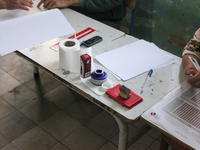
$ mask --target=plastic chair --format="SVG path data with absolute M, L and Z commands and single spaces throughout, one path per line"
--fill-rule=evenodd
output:
M 132 11 L 131 22 L 129 28 L 129 35 L 132 35 L 133 33 L 134 24 L 136 12 L 137 0 L 124 0 L 125 4 L 126 7 L 131 9 Z

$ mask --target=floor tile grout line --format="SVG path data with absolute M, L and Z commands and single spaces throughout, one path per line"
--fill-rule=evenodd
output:
M 83 126 L 87 128 L 93 132 L 94 132 L 99 136 L 104 139 L 105 139 L 105 143 L 102 144 L 97 150 L 101 147 L 106 143 L 109 141 L 110 140 L 108 140 L 102 136 L 98 133 L 94 131 L 90 128 L 83 124 Z
M 101 137 L 107 141 L 100 147 L 102 147 L 105 143 L 109 142 L 113 144 L 114 146 L 115 144 L 111 142 L 112 141 L 106 139 L 99 134 L 94 131 L 89 127 L 86 126 L 86 123 L 94 118 L 102 112 L 103 110 L 96 115 L 90 118 L 87 122 L 83 123 L 80 122 L 75 118 L 63 110 L 65 107 L 62 109 L 58 107 L 45 98 L 43 97 L 44 95 L 42 97 L 40 94 L 38 98 L 41 97 L 43 98 L 54 106 L 58 108 L 58 111 L 62 111 L 67 114 L 71 117 L 77 121 L 81 124 L 79 128 L 83 126 L 84 126 L 97 134 Z M 32 121 L 35 125 L 33 128 L 37 126 L 41 128 L 41 130 L 45 131 L 47 133 L 57 141 L 59 141 L 57 144 L 60 143 L 63 145 L 61 141 L 64 139 L 64 138 L 61 140 L 60 141 L 56 139 L 56 138 L 39 126 L 39 122 L 38 124 L 33 121 L 20 111 L 20 109 L 31 103 L 31 102 L 22 107 L 18 109 L 14 107 L 16 110 L 13 112 L 11 114 L 17 111 L 18 111 L 27 118 Z M 23 83 L 22 83 L 19 81 L 21 84 L 19 86 L 23 85 L 27 87 L 25 88 L 28 88 L 25 84 L 27 82 Z M 149 146 L 153 144 L 153 142 L 155 142 L 157 140 L 159 142 L 157 139 L 159 138 L 159 137 L 155 139 L 154 137 L 154 140 Z M 41 122 L 41 123 L 45 121 L 51 117 L 54 115 L 52 115 L 50 116 Z M 77 127 L 77 129 L 68 135 L 68 136 L 70 135 L 78 129 Z M 10 103 L 5 100 L 7 103 L 13 107 Z M 37 94 L 36 92 L 29 88 L 30 90 Z M 55 89 L 52 89 L 52 90 L 46 93 L 44 94 L 46 94 L 52 91 L 53 90 Z M 7 72 L 5 71 L 7 73 L 14 78 L 14 77 Z M 117 134 L 119 133 L 117 133 L 111 138 L 109 139 L 111 139 Z M 29 80 L 29 81 L 33 79 L 34 79 L 34 77 Z M 153 137 L 148 134 L 149 136 L 153 138 Z M 30 128 L 27 132 L 31 130 Z M 18 137 L 18 138 L 23 135 L 23 134 Z M 75 102 L 72 102 L 70 105 L 71 105 L 71 104 Z M 22 65 L 25 64 L 24 62 Z M 138 129 L 140 128 L 135 127 Z M 16 66 L 15 70 L 17 68 Z M 0 96 L 1 98 L 2 96 L 2 95 Z M 70 106 L 69 105 L 67 106 L 66 107 Z M 25 131 L 24 135 L 26 133 Z M 66 135 L 65 139 L 67 137 Z M 56 145 L 55 143 L 54 147 Z M 99 146 L 98 150 L 100 148 Z M 2 70 L 4 71 L 3 68 Z M 16 77 L 15 79 L 17 80 Z M 2 99 L 4 100 L 3 97 Z M 3 134 L 2 136 L 4 137 Z M 14 143 L 13 145 L 15 146 Z M 64 146 L 66 147 L 65 144 Z M 12 143 L 11 141 L 10 143 Z
M 11 71 L 12 71 L 17 68 L 24 65 L 25 64 L 27 64 L 25 62 L 16 67 L 11 69 L 12 70 L 7 71 L 0 66 L 0 70 L 1 68 L 4 72 L 9 73 Z M 28 61 L 24 59 L 27 63 Z M 22 58 L 21 56 L 20 58 Z M 1 57 L 0 56 L 0 58 L 1 58 Z
M 11 115 L 19 110 L 15 109 L 16 110 L 11 113 L 7 115 L 0 119 L 0 121 L 4 119 L 10 115 Z
M 27 81 L 25 82 L 22 82 L 16 78 L 11 74 L 10 73 L 12 70 L 8 72 L 9 75 L 15 79 L 22 84 L 26 83 Z M 34 76 L 33 74 L 33 78 L 32 78 L 29 80 L 28 81 L 33 80 L 32 79 L 34 78 Z M 16 68 L 15 67 L 15 69 L 16 69 Z M 14 69 L 13 68 L 13 70 L 14 70 Z
M 49 150 L 50 150 L 55 146 L 59 144 L 60 144 L 70 150 L 71 149 L 62 143 L 61 142 L 60 140 L 59 142 L 48 149 Z
M 147 150 L 150 146 L 151 148 L 151 145 L 157 140 L 153 140 L 151 144 L 147 146 L 148 147 L 144 150 Z
M 32 129 L 38 125 L 36 124 L 30 119 L 22 113 L 19 111 L 17 110 L 15 111 L 10 114 L 9 115 L 13 114 L 17 112 L 18 112 L 30 121 L 35 125 L 30 129 L 26 131 L 26 132 L 19 136 L 15 139 L 11 141 L 8 139 L 1 133 L 0 134 L 11 143 L 14 144 L 12 142 L 24 134 Z M 5 116 L 5 118 L 6 118 L 6 117 Z
M 54 114 L 51 115 L 41 122 L 38 123 L 34 121 L 30 118 L 20 111 L 20 110 L 21 109 L 24 107 L 26 107 L 24 106 L 21 108 L 19 110 L 19 112 L 20 112 L 33 122 L 37 125 L 38 125 L 43 122 L 45 121 L 54 115 Z M 49 101 L 42 97 L 38 97 L 41 98 L 48 102 L 49 104 L 50 102 Z M 53 107 L 56 107 L 58 110 L 56 113 L 60 111 L 60 108 L 56 106 Z M 29 104 L 34 103 L 34 101 L 33 101 L 28 104 L 26 106 L 31 105 Z M 51 104 L 53 105 L 52 102 Z M 37 99 L 38 99 L 38 98 L 37 97 Z
M 14 141 L 22 136 L 34 128 L 37 127 L 39 128 L 51 137 L 55 139 L 57 142 L 54 146 L 60 142 L 55 138 L 52 136 L 47 132 L 37 125 L 35 125 L 35 126 L 24 133 L 15 139 L 11 142 L 14 146 L 18 148 L 13 142 Z

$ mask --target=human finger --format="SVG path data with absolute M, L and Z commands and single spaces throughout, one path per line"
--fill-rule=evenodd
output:
M 45 0 L 41 0 L 38 4 L 37 7 L 38 7 L 42 6 L 40 5 L 43 4 Z
M 53 9 L 57 7 L 57 5 L 55 1 L 54 1 L 52 1 L 48 4 L 50 5 L 46 8 Z
M 31 7 L 32 5 L 33 7 L 33 3 L 34 4 L 32 0 L 26 0 L 27 6 Z
M 29 11 L 28 7 L 24 6 L 25 5 L 20 5 L 19 8 L 20 9 L 24 10 Z
M 195 75 L 198 71 L 191 67 L 186 67 L 184 70 L 184 74 L 187 75 Z
M 34 4 L 32 0 L 21 0 L 32 5 Z
M 192 87 L 200 88 L 200 81 L 196 82 L 194 86 Z
M 63 8 L 68 7 L 71 3 L 67 0 L 52 0 L 56 2 L 52 4 L 54 5 L 51 6 L 52 10 L 54 8 Z
M 43 6 L 47 8 L 48 8 L 49 4 L 52 0 L 45 0 Z
M 200 88 L 200 80 L 196 82 L 190 85 L 193 87 Z
M 27 1 L 23 1 L 22 4 L 23 5 L 27 7 L 31 7 L 32 9 L 33 5 L 33 2 Z
M 192 85 L 192 86 L 196 85 L 195 86 L 199 84 L 200 78 L 200 72 L 197 72 L 195 75 L 188 77 L 187 78 L 188 83 Z
M 46 0 L 44 4 L 45 7 L 49 9 L 51 9 L 51 7 L 52 3 L 56 3 L 55 2 L 54 0 Z

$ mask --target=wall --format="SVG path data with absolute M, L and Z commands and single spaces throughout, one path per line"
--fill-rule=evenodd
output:
M 134 26 L 133 35 L 134 36 L 140 39 L 144 39 L 148 41 L 154 42 L 157 46 L 178 56 L 181 56 L 182 50 L 183 48 L 190 38 L 192 38 L 194 33 L 200 26 L 199 7 L 200 9 L 200 0 L 138 0 L 137 7 L 136 17 Z M 127 15 L 124 19 L 122 23 L 122 30 L 128 32 L 127 28 L 129 27 L 130 22 L 131 10 L 127 9 Z

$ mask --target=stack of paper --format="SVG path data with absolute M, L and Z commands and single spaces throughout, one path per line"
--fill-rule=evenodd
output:
M 44 11 L 39 13 L 35 13 L 31 15 L 26 15 L 22 17 L 19 17 L 2 21 L 0 21 L 0 55 L 2 56 L 11 52 L 30 46 L 56 38 L 73 33 L 75 31 L 71 26 L 59 9 L 52 9 L 54 10 Z
M 162 101 L 160 101 L 144 113 L 142 114 L 142 118 L 150 123 L 164 131 L 173 136 L 177 139 L 178 139 L 184 143 L 195 149 L 199 149 L 200 145 L 200 111 L 200 90 L 197 88 L 192 87 L 186 82 L 188 81 L 184 81 L 181 85 L 174 90 L 165 97 L 164 97 Z
M 99 55 L 95 57 L 100 63 L 114 74 L 120 78 L 125 81 L 152 69 L 160 67 L 174 63 L 173 57 L 172 57 L 167 54 L 162 50 L 152 43 L 150 43 L 144 40 L 140 40 L 136 42 L 135 42 L 105 53 Z

